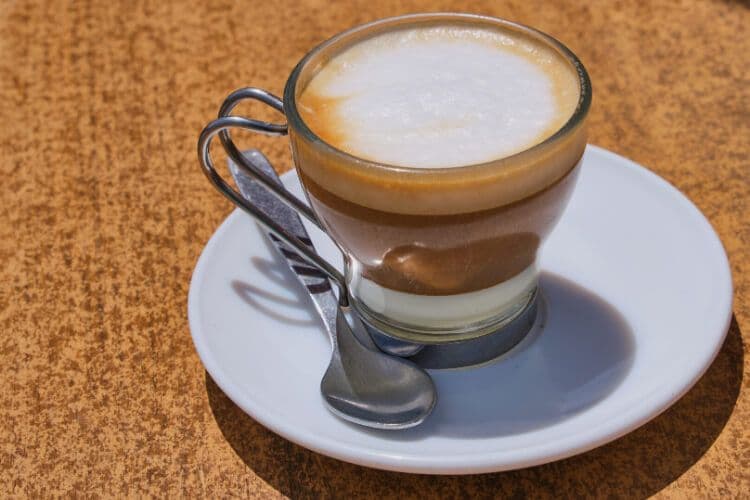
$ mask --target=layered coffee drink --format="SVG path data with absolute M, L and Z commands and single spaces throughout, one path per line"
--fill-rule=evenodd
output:
M 580 108 L 583 82 L 579 70 L 565 50 L 528 31 L 491 22 L 438 19 L 429 22 L 401 23 L 332 43 L 324 55 L 305 63 L 306 69 L 293 88 L 300 128 L 316 140 L 305 140 L 295 132 L 291 136 L 296 165 L 310 202 L 320 221 L 345 254 L 350 291 L 361 311 L 397 328 L 439 333 L 513 315 L 526 305 L 537 285 L 537 254 L 541 241 L 552 230 L 570 194 L 586 141 L 582 120 L 572 124 L 571 116 Z

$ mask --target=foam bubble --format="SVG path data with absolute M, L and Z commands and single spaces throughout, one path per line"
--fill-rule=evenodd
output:
M 299 100 L 302 117 L 316 134 L 337 147 L 356 156 L 388 164 L 412 167 L 451 167 L 480 163 L 509 156 L 540 142 L 559 128 L 574 111 L 578 93 L 577 79 L 563 62 L 531 43 L 498 31 L 456 27 L 433 27 L 393 31 L 361 42 L 345 50 L 324 66 L 308 85 Z

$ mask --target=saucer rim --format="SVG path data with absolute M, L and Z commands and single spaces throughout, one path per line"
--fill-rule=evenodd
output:
M 206 370 L 221 390 L 239 407 L 259 423 L 273 432 L 301 446 L 324 455 L 359 465 L 400 472 L 434 474 L 471 474 L 512 470 L 548 463 L 584 453 L 615 440 L 635 430 L 664 412 L 693 387 L 709 368 L 723 345 L 732 319 L 733 288 L 728 257 L 717 233 L 706 217 L 686 196 L 670 183 L 636 162 L 597 146 L 588 144 L 586 154 L 603 155 L 606 161 L 613 161 L 635 170 L 649 183 L 658 187 L 676 203 L 680 203 L 712 240 L 717 268 L 721 268 L 721 275 L 714 277 L 725 291 L 717 301 L 716 311 L 723 309 L 723 314 L 716 314 L 714 327 L 705 329 L 711 332 L 722 332 L 715 338 L 711 349 L 706 349 L 697 370 L 693 369 L 691 377 L 683 377 L 650 393 L 636 405 L 614 418 L 588 428 L 587 432 L 573 434 L 540 444 L 518 448 L 455 455 L 438 454 L 428 455 L 392 453 L 343 443 L 315 435 L 304 429 L 284 424 L 285 418 L 272 410 L 241 396 L 243 391 L 222 369 L 219 361 L 214 358 L 201 330 L 201 312 L 199 307 L 200 283 L 210 260 L 223 234 L 229 231 L 237 218 L 247 216 L 239 209 L 234 209 L 209 239 L 197 261 L 190 283 L 187 305 L 190 333 L 198 355 Z M 281 175 L 282 181 L 296 175 L 293 169 Z

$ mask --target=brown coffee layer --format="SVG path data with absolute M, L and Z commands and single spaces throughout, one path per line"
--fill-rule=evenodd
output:
M 488 210 L 454 215 L 414 215 L 377 210 L 349 201 L 323 188 L 302 170 L 300 175 L 314 209 L 329 233 L 354 260 L 363 276 L 386 288 L 419 295 L 452 295 L 485 289 L 509 279 L 521 272 L 534 262 L 540 242 L 554 226 L 573 187 L 579 169 L 573 168 L 564 177 L 540 192 L 510 204 Z

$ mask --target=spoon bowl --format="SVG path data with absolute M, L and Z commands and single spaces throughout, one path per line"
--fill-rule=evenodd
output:
M 342 311 L 339 307 L 336 319 L 336 344 L 333 350 L 331 361 L 321 381 L 321 393 L 330 411 L 344 419 L 369 427 L 385 429 L 402 429 L 417 426 L 430 414 L 436 403 L 436 391 L 432 380 L 426 372 L 409 361 L 369 349 L 362 344 L 353 333 Z

